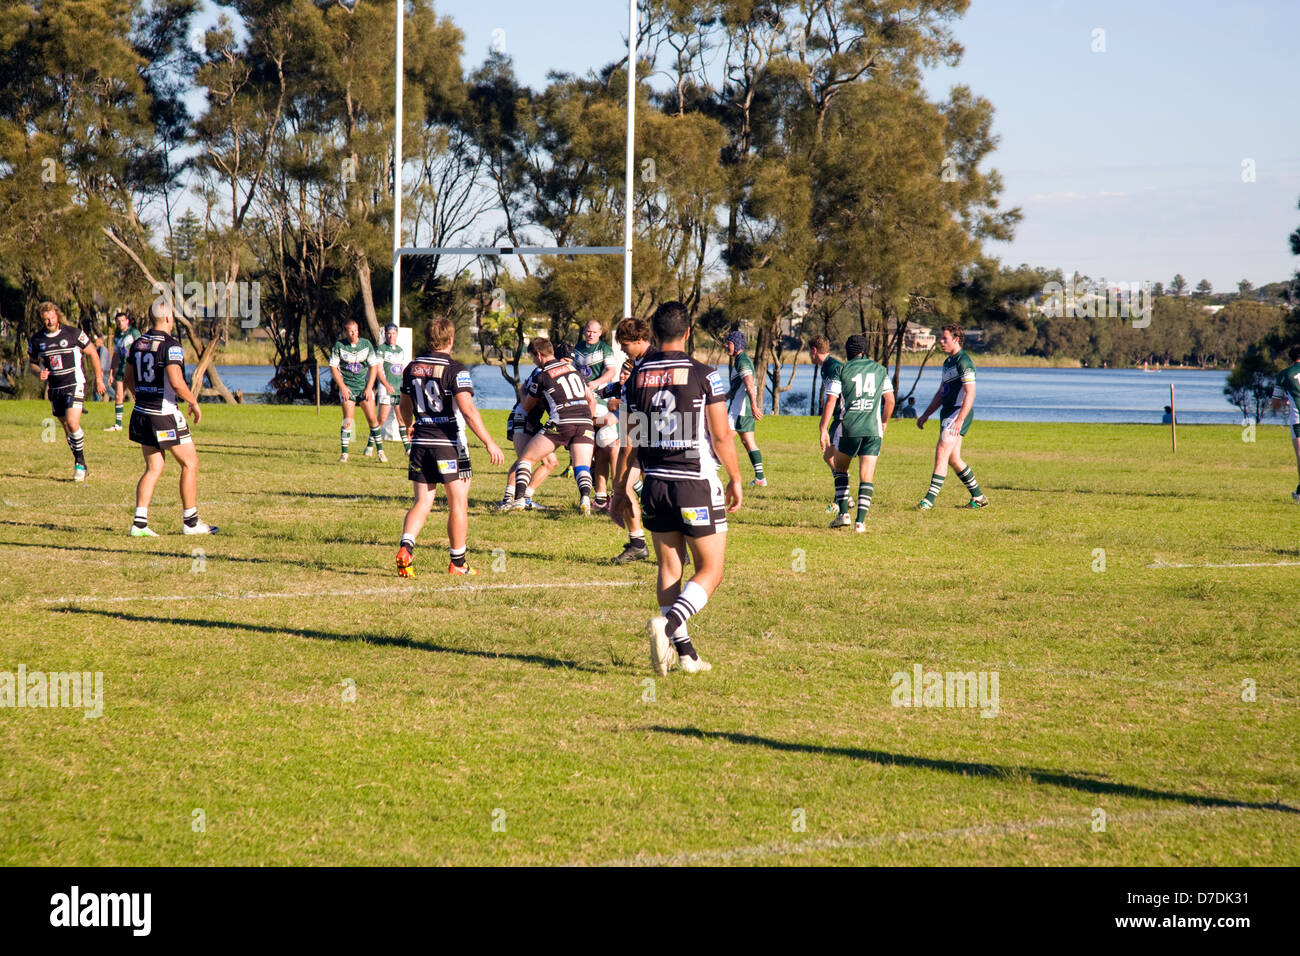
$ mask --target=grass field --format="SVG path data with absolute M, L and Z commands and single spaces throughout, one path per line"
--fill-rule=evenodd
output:
M 1183 427 L 1175 458 L 1164 429 L 1137 426 L 974 423 L 965 451 L 993 505 L 975 513 L 952 476 L 932 514 L 908 510 L 926 489 L 935 434 L 900 421 L 886 439 L 867 536 L 825 529 L 830 486 L 808 418 L 767 419 L 758 427 L 772 486 L 751 492 L 731 525 L 727 580 L 690 629 L 712 673 L 651 680 L 642 628 L 653 607 L 653 565 L 610 566 L 623 540 L 614 525 L 564 508 L 544 514 L 489 514 L 504 479 L 476 446 L 469 557 L 484 572 L 472 582 L 448 580 L 441 508 L 422 536 L 414 581 L 398 580 L 391 565 L 409 492 L 400 446 L 387 466 L 359 457 L 337 466 L 337 409 L 207 406 L 199 427 L 202 516 L 223 529 L 215 539 L 182 538 L 173 463 L 155 498 L 153 541 L 127 537 L 139 456 L 124 434 L 103 434 L 111 406 L 93 406 L 85 421 L 90 481 L 76 487 L 62 433 L 42 442 L 43 403 L 0 402 L 1 670 L 103 672 L 103 716 L 56 708 L 0 710 L 0 862 L 11 864 L 540 864 L 625 862 L 787 864 L 1300 864 L 1300 540 L 1290 447 L 1282 427 L 1263 427 L 1252 444 L 1234 427 Z M 914 669 L 998 674 L 996 717 L 965 707 L 893 707 L 891 676 Z M 573 482 L 552 480 L 540 500 L 571 507 Z M 505 413 L 485 414 L 496 435 Z

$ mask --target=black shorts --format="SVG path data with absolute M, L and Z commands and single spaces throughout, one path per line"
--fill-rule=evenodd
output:
M 48 388 L 48 395 L 54 417 L 63 419 L 71 408 L 83 408 L 85 387 L 83 383 L 52 387 Z
M 645 477 L 641 493 L 642 523 L 650 532 L 665 533 L 678 532 L 689 537 L 702 537 L 727 531 L 727 518 L 723 485 L 716 479 L 666 480 L 653 477 Z
M 133 408 L 129 423 L 128 436 L 131 441 L 146 447 L 153 447 L 162 450 L 179 445 L 192 443 L 192 437 L 185 419 L 179 410 L 172 413 L 161 413 L 142 410 L 138 405 Z
M 571 451 L 576 445 L 595 445 L 595 431 L 594 422 L 580 423 L 562 423 L 548 422 L 542 430 L 558 448 L 562 447 Z
M 459 479 L 469 480 L 472 476 L 471 460 L 460 447 L 455 449 L 453 458 L 445 446 L 413 445 L 409 457 L 408 477 L 411 481 L 429 484 L 446 484 Z

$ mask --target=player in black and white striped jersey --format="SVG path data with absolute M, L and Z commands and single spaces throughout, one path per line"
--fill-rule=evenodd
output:
M 83 356 L 88 357 L 95 374 L 96 392 L 102 397 L 106 392 L 99 356 L 90 338 L 84 331 L 65 324 L 56 304 L 46 301 L 37 307 L 44 328 L 32 336 L 29 342 L 29 358 L 33 372 L 46 383 L 53 414 L 62 423 L 67 441 L 74 458 L 74 481 L 83 482 L 87 474 L 84 453 L 84 435 L 80 423 L 85 395 L 85 376 L 82 363 Z
M 135 515 L 130 534 L 137 537 L 152 537 L 157 535 L 148 525 L 148 510 L 157 483 L 165 467 L 165 451 L 169 449 L 181 467 L 180 492 L 184 535 L 215 534 L 218 529 L 199 520 L 197 504 L 197 452 L 187 423 L 177 406 L 177 400 L 185 402 L 196 426 L 201 421 L 202 413 L 195 397 L 184 381 L 184 352 L 180 341 L 173 336 L 175 322 L 173 308 L 168 300 L 160 298 L 150 308 L 151 330 L 134 340 L 127 355 L 125 385 L 136 398 L 128 428 L 128 438 L 141 446 L 146 468 L 137 485 Z
M 657 596 L 661 614 L 648 621 L 651 664 L 658 675 L 666 675 L 676 656 L 684 672 L 697 673 L 711 668 L 700 659 L 685 626 L 688 619 L 703 609 L 723 577 L 728 513 L 735 513 L 742 501 L 739 467 L 726 412 L 726 384 L 716 370 L 691 358 L 685 350 L 690 330 L 689 314 L 681 302 L 667 302 L 656 310 L 651 325 L 660 348 L 648 350 L 635 366 L 625 386 L 619 422 L 629 450 L 620 465 L 615 509 L 622 516 L 630 513 L 631 475 L 639 468 L 644 475 L 641 497 L 642 521 L 651 534 L 658 561 Z M 688 548 L 696 571 L 683 585 L 683 565 Z M 729 477 L 725 490 L 717 478 L 719 461 Z

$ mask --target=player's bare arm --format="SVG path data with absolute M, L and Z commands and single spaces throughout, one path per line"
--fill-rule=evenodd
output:
M 330 366 L 331 374 L 336 384 L 341 401 L 346 402 L 352 400 L 351 392 L 346 385 L 337 366 Z
M 460 392 L 455 395 L 457 406 L 468 427 L 483 444 L 488 451 L 491 463 L 495 465 L 503 465 L 505 456 L 499 446 L 494 442 L 482 421 L 481 416 L 470 395 L 464 392 Z M 410 401 L 404 397 L 404 402 Z
M 761 421 L 764 416 L 764 414 L 759 402 L 754 376 L 747 374 L 744 377 L 745 387 L 749 397 L 751 407 L 755 421 Z
M 729 420 L 724 403 L 718 402 L 706 406 L 711 448 L 729 477 L 726 488 L 727 508 L 728 513 L 733 513 L 739 509 L 743 498 L 737 453 L 731 436 Z M 630 458 L 636 458 L 634 448 Z
M 827 394 L 821 418 L 819 424 L 819 432 L 820 448 L 824 451 L 830 443 L 828 428 L 836 404 L 839 396 Z
M 97 351 L 92 342 L 83 349 L 83 353 L 88 357 L 95 374 L 95 383 L 96 393 L 101 397 L 106 394 L 106 389 L 104 379 L 103 371 Z
M 170 385 L 178 398 L 186 402 L 188 410 L 192 418 L 192 424 L 197 425 L 201 422 L 202 412 L 200 405 L 185 381 L 180 367 L 176 365 L 168 365 L 165 370 Z

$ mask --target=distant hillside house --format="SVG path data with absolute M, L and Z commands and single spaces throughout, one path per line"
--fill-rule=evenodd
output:
M 903 349 L 910 352 L 927 351 L 933 348 L 936 342 L 936 337 L 931 327 L 908 321 L 903 337 Z

